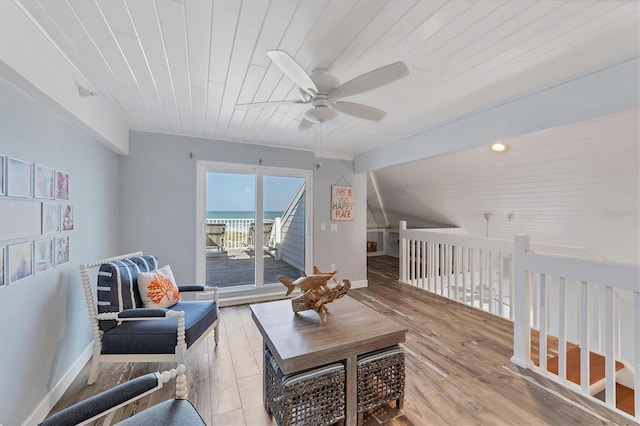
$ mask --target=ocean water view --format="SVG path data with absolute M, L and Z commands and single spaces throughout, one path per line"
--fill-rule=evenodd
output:
M 256 216 L 254 211 L 207 211 L 207 218 L 212 219 L 252 219 Z M 275 220 L 276 217 L 282 217 L 284 211 L 264 211 L 264 220 Z

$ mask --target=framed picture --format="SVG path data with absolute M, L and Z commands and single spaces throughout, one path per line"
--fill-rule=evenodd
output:
M 5 249 L 4 247 L 0 247 L 0 287 L 5 285 L 6 284 L 5 275 Z
M 24 161 L 9 157 L 7 163 L 7 195 L 17 197 L 31 197 L 32 195 L 31 188 L 32 190 L 32 164 Z
M 13 283 L 33 275 L 32 263 L 32 243 L 30 242 L 23 243 L 12 245 L 8 247 L 9 273 L 9 283 Z
M 34 167 L 34 197 L 39 198 L 54 199 L 54 170 L 37 164 Z
M 354 194 L 353 187 L 351 186 L 332 185 L 331 202 L 331 221 L 352 221 L 354 217 L 353 215 L 354 201 Z
M 55 198 L 61 200 L 69 200 L 69 174 L 60 171 L 56 171 L 56 191 Z
M 64 237 L 56 238 L 55 246 L 56 260 L 55 259 L 56 266 L 69 262 L 69 244 L 70 240 L 68 236 Z
M 41 231 L 43 235 L 49 234 L 56 233 L 60 232 L 60 203 L 44 202 L 42 204 L 42 212 L 41 219 L 42 223 L 41 227 Z
M 74 214 L 73 205 L 69 204 L 63 204 L 61 207 L 62 211 L 61 216 L 61 227 L 62 231 L 68 231 L 74 229 Z
M 4 195 L 5 193 L 5 172 L 4 174 L 5 168 L 5 157 L 1 155 L 0 156 L 0 195 Z
M 37 274 L 53 268 L 53 239 L 45 239 L 45 240 L 34 241 L 34 251 L 35 255 L 34 257 L 35 273 Z

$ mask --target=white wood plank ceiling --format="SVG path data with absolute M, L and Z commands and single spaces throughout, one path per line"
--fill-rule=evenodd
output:
M 354 155 L 419 132 L 468 113 L 638 55 L 639 2 L 614 0 L 517 0 L 328 0 L 17 0 L 88 80 L 91 89 L 105 99 L 134 129 Z M 247 109 L 234 109 L 234 104 L 298 98 L 297 87 L 267 58 L 266 50 L 284 49 L 310 73 L 314 68 L 325 68 L 342 83 L 361 74 L 396 61 L 404 61 L 410 69 L 410 76 L 384 87 L 346 99 L 387 111 L 388 117 L 377 123 L 343 115 L 303 133 L 297 129 L 307 106 L 295 105 Z

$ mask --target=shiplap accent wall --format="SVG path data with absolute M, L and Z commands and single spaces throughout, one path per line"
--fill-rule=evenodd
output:
M 638 263 L 640 256 L 640 113 L 637 108 L 623 112 L 507 140 L 510 149 L 501 155 L 482 147 L 403 164 L 374 172 L 391 224 L 409 217 L 409 226 L 424 226 L 446 218 L 451 225 L 463 227 L 476 236 L 485 236 L 488 231 L 484 213 L 493 213 L 488 229 L 490 237 L 509 238 L 518 233 L 530 234 L 533 242 L 592 247 L 611 260 Z

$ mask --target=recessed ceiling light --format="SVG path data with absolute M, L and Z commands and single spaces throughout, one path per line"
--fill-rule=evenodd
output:
M 507 145 L 499 142 L 495 143 L 494 142 L 491 146 L 491 150 L 495 152 L 502 152 L 507 150 Z

